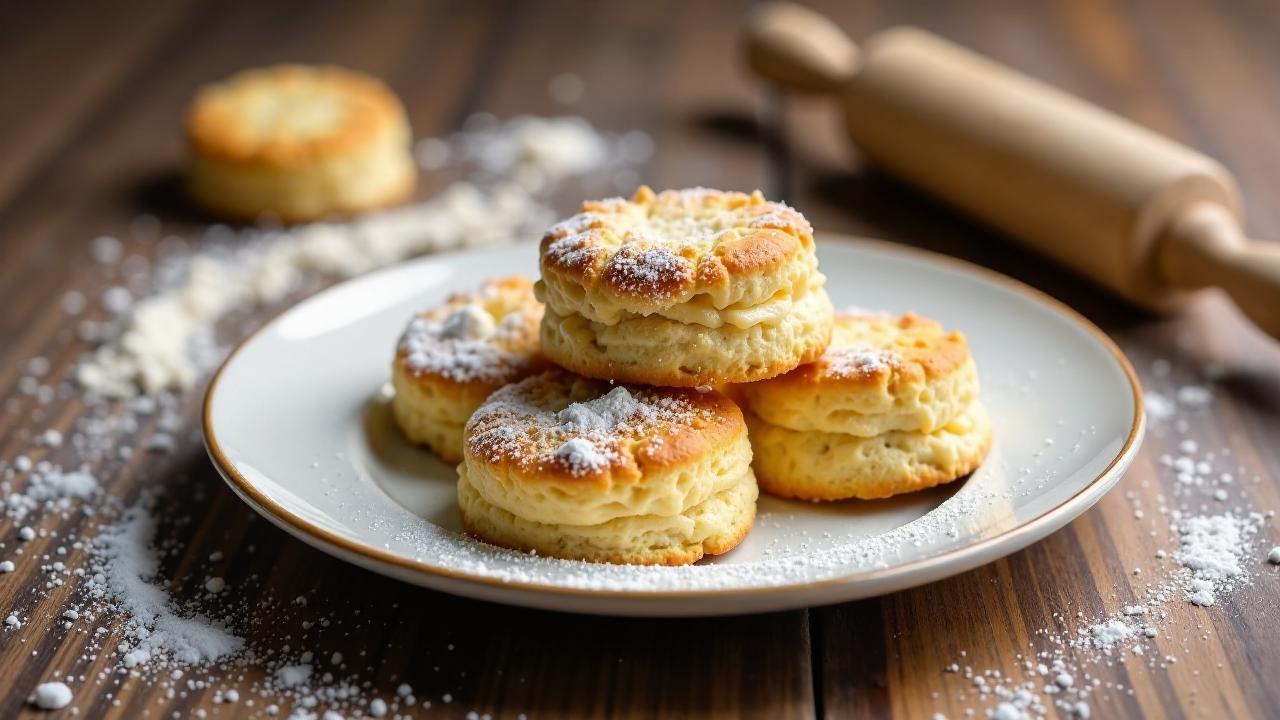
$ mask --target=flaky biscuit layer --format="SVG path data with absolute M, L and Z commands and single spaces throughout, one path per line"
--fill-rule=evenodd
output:
M 961 415 L 933 433 L 891 432 L 868 438 L 814 431 L 795 431 L 767 423 L 751 413 L 746 414 L 754 452 L 753 466 L 762 490 L 781 497 L 810 500 L 875 499 L 915 491 L 956 480 L 974 471 L 982 461 L 990 447 L 992 432 L 986 409 L 976 401 Z
M 794 430 L 839 433 L 868 437 L 895 431 L 932 433 L 963 413 L 979 395 L 978 375 L 963 333 L 945 330 L 937 321 L 908 313 L 902 316 L 864 312 L 836 313 L 831 342 L 821 357 L 779 377 L 735 387 L 734 394 L 741 404 L 768 423 Z

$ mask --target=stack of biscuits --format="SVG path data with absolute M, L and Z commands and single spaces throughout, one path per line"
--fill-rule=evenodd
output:
M 925 318 L 860 312 L 834 313 L 818 266 L 812 230 L 800 212 L 760 195 L 697 188 L 656 193 L 644 186 L 631 197 L 585 202 L 579 213 L 549 228 L 539 247 L 539 280 L 501 277 L 413 318 L 400 342 L 393 367 L 394 413 L 406 435 L 458 466 L 458 499 L 466 531 L 495 545 L 558 557 L 599 562 L 679 565 L 726 552 L 742 541 L 755 519 L 758 486 L 781 497 L 810 500 L 884 497 L 958 479 L 976 468 L 990 443 L 990 426 L 977 397 L 977 373 L 963 336 Z

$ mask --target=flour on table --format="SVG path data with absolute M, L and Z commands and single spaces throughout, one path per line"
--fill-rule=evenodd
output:
M 1191 607 L 1194 613 L 1214 612 L 1266 562 L 1280 563 L 1280 547 L 1267 552 L 1256 544 L 1261 531 L 1274 512 L 1259 513 L 1244 503 L 1233 503 L 1230 491 L 1244 474 L 1244 466 L 1233 466 L 1230 448 L 1211 449 L 1206 441 L 1191 435 L 1187 416 L 1215 402 L 1211 386 L 1184 383 L 1168 393 L 1148 389 L 1145 399 L 1148 417 L 1158 422 L 1148 443 L 1165 443 L 1171 450 L 1157 458 L 1158 478 L 1167 490 L 1157 496 L 1160 504 L 1150 516 L 1139 504 L 1139 495 L 1131 489 L 1123 494 L 1133 504 L 1134 528 L 1154 537 L 1163 532 L 1152 525 L 1166 519 L 1169 549 L 1159 548 L 1154 552 L 1155 567 L 1134 567 L 1130 575 L 1148 578 L 1131 591 L 1123 583 L 1110 591 L 1123 600 L 1112 613 L 1090 619 L 1082 612 L 1053 614 L 1057 625 L 1036 630 L 1031 650 L 997 664 L 1016 671 L 983 670 L 955 661 L 943 666 L 944 675 L 957 674 L 968 683 L 956 697 L 972 701 L 965 714 L 992 717 L 1042 718 L 1053 708 L 1061 717 L 1090 718 L 1096 702 L 1110 703 L 1133 693 L 1132 689 L 1094 675 L 1094 668 L 1141 662 L 1156 672 L 1179 662 L 1177 655 L 1159 652 L 1157 642 L 1170 634 L 1169 620 L 1173 606 Z M 1163 358 L 1152 364 L 1153 375 L 1164 383 L 1182 368 Z M 1193 640 L 1173 638 L 1168 647 L 1175 652 L 1194 654 Z

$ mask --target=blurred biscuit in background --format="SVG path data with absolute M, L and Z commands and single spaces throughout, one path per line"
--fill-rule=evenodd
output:
M 251 221 L 268 216 L 289 223 L 307 222 L 326 217 L 348 215 L 401 202 L 412 194 L 416 181 L 409 126 L 402 103 L 380 80 L 365 74 L 336 67 L 283 65 L 240 72 L 225 81 L 201 88 L 188 110 L 185 129 L 189 152 L 186 183 L 192 199 L 209 212 L 231 219 Z

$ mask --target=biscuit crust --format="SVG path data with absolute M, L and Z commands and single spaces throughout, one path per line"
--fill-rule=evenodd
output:
M 464 459 L 459 468 L 459 501 L 467 527 L 473 534 L 497 544 L 564 557 L 604 562 L 682 564 L 735 546 L 751 525 L 758 490 L 750 467 L 752 450 L 741 411 L 726 397 L 715 391 L 616 385 L 554 369 L 500 389 L 489 398 L 465 425 Z
M 697 188 L 656 193 L 642 186 L 630 201 L 619 198 L 585 202 L 580 213 L 548 229 L 540 245 L 540 279 L 534 290 L 548 308 L 542 334 L 549 358 L 586 376 L 640 383 L 685 387 L 757 380 L 777 375 L 818 356 L 830 338 L 831 308 L 817 264 L 811 227 L 801 214 L 784 204 L 767 201 L 758 191 L 751 194 Z
M 427 445 L 446 462 L 461 462 L 463 425 L 490 394 L 501 387 L 550 367 L 541 352 L 537 334 L 543 308 L 532 295 L 532 281 L 520 275 L 490 280 L 473 291 L 454 293 L 443 304 L 429 309 L 414 318 L 399 341 L 393 363 L 392 382 L 395 392 L 392 402 L 392 411 L 405 436 L 413 443 Z
M 543 300 L 563 313 L 571 309 L 598 322 L 614 323 L 626 313 L 647 315 L 700 299 L 719 311 L 736 305 L 750 308 L 782 292 L 794 296 L 814 286 L 816 266 L 812 228 L 800 213 L 782 203 L 766 201 L 759 191 L 749 194 L 700 188 L 655 192 L 642 186 L 629 201 L 619 198 L 584 202 L 579 213 L 551 227 L 540 243 L 540 271 L 550 299 Z M 571 307 L 556 307 L 561 298 Z
M 501 547 L 571 560 L 605 563 L 677 566 L 696 562 L 704 557 L 727 553 L 743 541 L 754 523 L 758 490 L 754 476 L 748 468 L 748 472 L 728 488 L 676 516 L 647 515 L 622 517 L 597 525 L 570 525 L 539 523 L 525 519 L 487 502 L 460 470 L 459 505 L 465 531 L 472 536 Z
M 945 330 L 939 322 L 910 313 L 899 316 L 861 311 L 836 313 L 831 344 L 818 359 L 770 380 L 736 386 L 736 399 L 766 422 L 797 431 L 816 431 L 870 437 L 893 431 L 930 433 L 941 428 L 963 413 L 978 396 L 978 374 L 963 333 Z
M 332 215 L 350 214 L 398 203 L 413 194 L 417 173 L 410 151 L 411 137 L 404 109 L 396 96 L 376 78 L 343 68 L 284 65 L 247 71 L 200 90 L 188 110 L 184 126 L 189 150 L 188 187 L 194 200 L 210 211 L 233 219 L 253 220 L 267 213 L 286 222 L 305 222 Z
M 843 434 L 793 430 L 769 424 L 748 411 L 746 416 L 755 450 L 754 466 L 760 486 L 767 492 L 780 497 L 816 501 L 855 499 L 877 499 L 920 490 L 959 479 L 974 471 L 986 456 L 991 444 L 992 430 L 985 408 L 976 401 L 960 416 L 944 427 L 931 433 L 891 432 L 875 437 L 865 438 Z
M 743 329 L 725 325 L 714 329 L 699 325 L 682 323 L 656 316 L 634 318 L 612 325 L 592 322 L 579 315 L 561 316 L 549 308 L 541 325 L 541 339 L 546 355 L 562 366 L 587 376 L 673 387 L 706 387 L 729 383 L 743 383 L 774 377 L 819 358 L 830 339 L 831 304 L 825 293 L 809 293 L 777 323 L 762 324 Z

